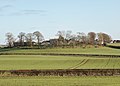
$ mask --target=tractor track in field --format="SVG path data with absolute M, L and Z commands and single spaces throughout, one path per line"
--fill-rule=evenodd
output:
M 79 65 L 73 68 L 76 69 L 86 64 L 89 60 L 88 58 L 87 60 L 82 63 Z
M 118 61 L 117 63 L 115 62 L 113 66 L 114 69 L 118 64 L 120 66 Z
M 105 68 L 110 62 L 111 58 L 109 58 L 104 67 Z
M 79 60 L 82 61 L 77 64 L 68 68 L 68 69 L 72 69 L 77 66 L 84 62 L 84 60 L 87 60 L 85 59 L 81 60 L 83 61 Z
M 120 63 L 117 64 L 120 66 Z
M 76 69 L 86 64 L 89 60 L 90 59 L 83 59 L 81 62 L 67 69 Z

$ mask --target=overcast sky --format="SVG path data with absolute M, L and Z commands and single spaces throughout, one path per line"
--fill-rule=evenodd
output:
M 46 39 L 48 39 L 52 37 L 54 37 L 58 30 L 71 30 L 75 33 L 76 32 L 85 32 L 85 33 L 93 31 L 96 32 L 103 32 L 107 33 L 111 35 L 113 39 L 120 39 L 120 0 L 0 0 L 0 43 L 5 43 L 5 33 L 10 32 L 11 32 L 16 36 L 17 36 L 19 32 L 27 32 L 25 33 L 31 32 L 38 31 L 42 32 Z

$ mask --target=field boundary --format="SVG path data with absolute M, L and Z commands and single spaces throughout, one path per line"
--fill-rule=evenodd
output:
M 52 53 L 0 53 L 0 55 L 48 55 L 61 56 L 80 56 L 93 57 L 116 57 L 120 58 L 120 55 L 111 55 L 97 54 L 64 54 L 60 53 L 62 54 Z
M 107 46 L 107 47 L 116 49 L 120 49 L 120 46 L 108 45 Z
M 56 70 L 52 69 L 50 70 L 0 70 L 0 76 L 120 76 L 120 69 L 54 69 Z

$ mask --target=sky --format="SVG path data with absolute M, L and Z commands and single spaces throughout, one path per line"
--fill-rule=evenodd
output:
M 83 32 L 87 33 L 89 32 L 93 32 L 93 31 L 97 33 L 100 32 L 104 32 L 112 36 L 113 39 L 120 39 L 120 0 L 0 0 L 0 44 L 6 43 L 5 38 L 6 40 L 5 33 L 10 32 L 12 32 L 16 38 L 20 32 L 30 33 L 35 31 L 39 31 L 44 35 L 45 39 L 49 39 L 55 36 L 56 32 L 60 30 L 60 31 L 65 30 L 65 31 L 70 30 L 74 33 L 79 32 Z

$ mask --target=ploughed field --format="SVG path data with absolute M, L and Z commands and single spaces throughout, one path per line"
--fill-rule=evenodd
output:
M 47 69 L 120 69 L 120 58 L 114 58 L 106 57 L 108 58 L 102 57 L 87 57 L 71 56 L 54 56 L 44 55 L 46 56 L 38 55 L 1 55 L 0 58 L 0 70 L 29 70 L 36 69 L 34 70 Z
M 73 77 L 75 76 L 71 77 L 57 77 L 53 76 L 47 77 L 26 77 L 28 76 L 24 77 L 17 77 L 13 76 L 15 77 L 0 77 L 0 86 L 120 86 L 120 77 L 111 76 L 111 77 L 109 76 L 105 77 L 107 76 L 97 77 L 90 76 L 86 77 Z

